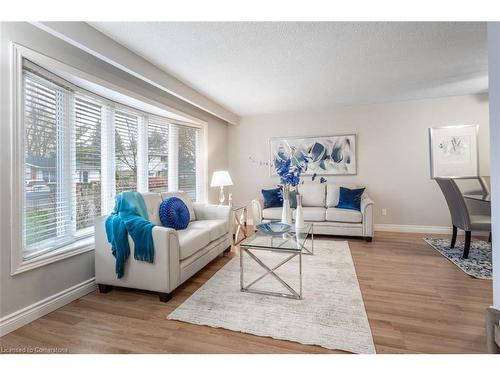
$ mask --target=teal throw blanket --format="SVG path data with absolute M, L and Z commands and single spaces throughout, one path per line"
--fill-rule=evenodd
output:
M 129 233 L 134 242 L 134 258 L 141 261 L 145 261 L 151 263 L 154 261 L 154 247 L 152 235 L 152 230 L 155 225 L 150 222 L 143 196 L 137 192 L 125 192 L 116 196 L 114 209 L 107 219 L 105 225 L 108 242 L 111 244 L 113 255 L 116 259 L 115 271 L 118 278 L 122 278 L 124 274 L 124 266 L 130 254 L 130 248 L 128 238 Z

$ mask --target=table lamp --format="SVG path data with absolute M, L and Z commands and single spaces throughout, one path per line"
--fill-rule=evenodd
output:
M 220 187 L 219 200 L 219 204 L 222 205 L 225 200 L 224 190 L 224 186 L 229 186 L 233 185 L 233 183 L 230 176 L 228 171 L 222 170 L 224 171 L 215 171 L 213 174 L 211 182 L 211 187 Z

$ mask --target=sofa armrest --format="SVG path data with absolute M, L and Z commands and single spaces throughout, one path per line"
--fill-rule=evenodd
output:
M 261 199 L 257 198 L 251 201 L 251 205 L 253 220 L 253 224 L 254 226 L 262 223 L 262 219 L 263 219 L 262 215 L 263 207 L 263 203 Z
M 373 237 L 374 231 L 373 226 L 374 228 L 373 217 L 373 210 L 374 202 L 368 195 L 364 195 L 361 201 L 360 208 L 363 218 L 363 235 L 366 237 Z
M 159 264 L 162 269 L 166 268 L 168 277 L 169 289 L 174 290 L 180 283 L 180 251 L 178 235 L 177 231 L 173 229 L 157 225 L 153 228 L 152 233 L 155 251 L 155 263 Z
M 170 293 L 180 284 L 180 252 L 177 232 L 173 229 L 160 226 L 155 226 L 152 231 L 154 246 L 154 262 L 151 263 L 135 260 L 133 255 L 134 251 L 134 243 L 129 235 L 129 241 L 131 253 L 126 263 L 126 269 L 124 277 L 120 279 L 116 278 L 115 267 L 116 260 L 112 254 L 111 249 L 111 245 L 108 243 L 105 228 L 106 215 L 95 219 L 95 275 L 97 283 L 101 284 L 112 285 Z

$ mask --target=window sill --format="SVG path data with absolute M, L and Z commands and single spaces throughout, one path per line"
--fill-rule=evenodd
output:
M 53 263 L 65 259 L 94 250 L 94 238 L 93 236 L 75 242 L 71 244 L 28 260 L 21 260 L 11 271 L 11 276 L 12 276 Z

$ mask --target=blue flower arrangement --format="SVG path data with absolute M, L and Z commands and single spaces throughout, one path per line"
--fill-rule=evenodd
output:
M 279 160 L 275 160 L 275 168 L 277 173 L 280 177 L 280 181 L 282 185 L 287 185 L 295 187 L 300 183 L 300 176 L 302 172 L 306 170 L 307 166 L 307 159 L 299 160 L 292 155 L 292 157 L 283 161 Z M 291 160 L 294 159 L 294 162 Z

